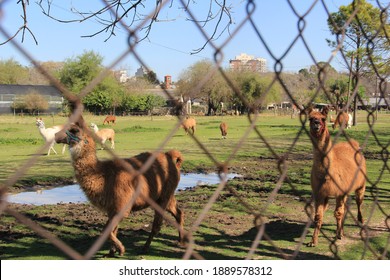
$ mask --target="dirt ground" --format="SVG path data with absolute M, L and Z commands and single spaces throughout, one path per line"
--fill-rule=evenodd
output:
M 356 226 L 348 226 L 349 236 L 339 244 L 335 253 L 332 249 L 332 240 L 334 233 L 332 211 L 329 211 L 328 224 L 324 224 L 324 232 L 328 238 L 320 250 L 308 250 L 304 245 L 304 241 L 310 241 L 310 225 L 307 211 L 310 207 L 310 191 L 298 191 L 288 187 L 280 190 L 274 198 L 272 192 L 278 180 L 278 176 L 265 170 L 274 170 L 275 162 L 270 160 L 265 165 L 263 159 L 261 168 L 265 171 L 260 174 L 255 171 L 258 161 L 254 160 L 244 166 L 236 165 L 228 171 L 242 175 L 230 181 L 205 216 L 200 225 L 193 234 L 196 241 L 195 251 L 204 259 L 241 259 L 246 258 L 262 223 L 266 223 L 266 230 L 263 236 L 262 246 L 258 246 L 250 258 L 257 259 L 281 259 L 285 258 L 304 259 L 329 259 L 340 258 L 338 250 L 360 240 L 359 231 Z M 9 207 L 36 222 L 82 253 L 87 251 L 104 228 L 107 219 L 106 216 L 88 203 L 84 204 L 67 203 L 61 204 L 39 206 L 12 204 Z M 34 254 L 49 255 L 68 258 L 43 240 L 34 232 L 6 214 L 0 220 L 0 255 L 2 259 L 11 259 L 25 256 L 34 258 Z M 147 209 L 134 213 L 120 224 L 119 236 L 127 249 L 125 258 L 132 258 L 138 248 L 145 242 L 153 220 L 153 210 Z M 185 213 L 185 229 L 190 230 L 216 189 L 216 186 L 199 186 L 194 188 L 178 192 L 176 196 L 179 204 Z M 186 249 L 177 247 L 177 231 L 165 222 L 162 231 L 152 244 L 152 253 L 147 257 L 181 259 Z M 29 248 L 31 254 L 27 253 L 17 246 L 3 246 L 30 238 L 37 239 Z M 94 257 L 103 258 L 103 251 L 108 250 L 107 243 Z M 55 182 L 51 187 L 69 183 L 69 179 Z M 27 191 L 41 186 L 26 186 Z M 299 179 L 291 177 L 290 181 Z M 19 184 L 18 189 L 24 189 Z

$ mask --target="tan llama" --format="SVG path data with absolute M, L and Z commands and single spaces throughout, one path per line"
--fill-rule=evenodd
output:
M 196 128 L 196 120 L 193 118 L 186 117 L 188 118 L 184 120 L 181 126 L 183 127 L 186 133 L 186 134 L 191 133 L 193 135 L 195 134 Z
M 310 125 L 310 134 L 313 146 L 313 153 L 314 155 L 311 176 L 311 184 L 315 206 L 315 214 L 314 219 L 315 227 L 312 239 L 308 246 L 316 246 L 318 242 L 318 237 L 323 221 L 324 212 L 328 205 L 328 201 L 330 197 L 336 197 L 336 207 L 334 214 L 337 224 L 336 236 L 340 240 L 343 236 L 343 222 L 346 212 L 345 205 L 348 194 L 354 191 L 356 195 L 356 200 L 358 213 L 357 217 L 359 222 L 363 224 L 363 219 L 361 210 L 366 184 L 365 173 L 366 175 L 366 163 L 358 142 L 352 139 L 347 142 L 341 142 L 334 145 L 332 143 L 326 121 L 327 120 L 328 108 L 324 108 L 322 112 L 315 111 L 310 109 L 308 113 Z

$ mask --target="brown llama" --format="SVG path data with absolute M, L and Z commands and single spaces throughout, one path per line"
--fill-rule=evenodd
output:
M 104 126 L 107 122 L 108 125 L 111 121 L 112 124 L 115 124 L 116 120 L 116 116 L 112 115 L 109 115 L 104 119 L 103 124 Z
M 164 153 L 159 153 L 150 168 L 141 175 L 137 172 L 152 155 L 151 153 L 142 153 L 136 156 L 124 160 L 134 168 L 134 172 L 130 172 L 117 160 L 101 160 L 97 159 L 95 143 L 82 117 L 75 124 L 71 124 L 68 130 L 58 132 L 55 137 L 57 143 L 69 143 L 71 157 L 76 179 L 91 203 L 108 215 L 107 227 L 118 213 L 125 210 L 124 217 L 128 216 L 130 212 L 144 209 L 150 206 L 145 198 L 149 198 L 174 216 L 179 226 L 179 241 L 183 243 L 183 233 L 184 214 L 177 204 L 174 194 L 180 179 L 180 168 L 183 160 L 180 151 L 174 150 Z M 110 232 L 109 239 L 112 244 L 108 256 L 113 256 L 117 252 L 122 256 L 125 252 L 124 246 L 117 237 L 118 224 Z M 143 249 L 146 253 L 154 237 L 160 230 L 163 220 L 162 216 L 156 209 L 151 231 Z M 140 195 L 134 199 L 133 197 L 140 186 Z M 125 209 L 133 198 L 131 209 Z
M 221 122 L 220 127 L 221 134 L 223 139 L 226 139 L 227 134 L 228 126 L 225 122 Z
M 335 129 L 339 126 L 347 129 L 351 128 L 352 124 L 352 115 L 345 112 L 340 112 L 337 116 L 335 120 L 333 121 L 332 128 Z M 331 118 L 331 123 L 332 121 L 332 116 Z
M 195 134 L 196 128 L 196 120 L 193 118 L 188 118 L 184 120 L 181 126 L 183 127 L 186 133 L 186 136 L 189 132 L 193 135 Z
M 363 219 L 361 211 L 366 184 L 365 173 L 366 175 L 366 166 L 365 159 L 361 152 L 358 142 L 352 139 L 348 142 L 341 142 L 334 145 L 332 143 L 326 121 L 327 120 L 328 108 L 324 108 L 322 112 L 320 112 L 309 109 L 310 133 L 313 146 L 313 152 L 314 156 L 311 174 L 311 185 L 315 207 L 315 214 L 314 219 L 315 227 L 312 239 L 308 246 L 316 246 L 318 242 L 318 235 L 322 226 L 324 213 L 328 205 L 328 201 L 330 197 L 336 197 L 336 208 L 334 214 L 337 224 L 336 236 L 339 240 L 344 236 L 343 226 L 344 218 L 346 213 L 345 206 L 348 194 L 354 191 L 356 196 L 356 200 L 358 212 L 358 221 L 363 224 Z

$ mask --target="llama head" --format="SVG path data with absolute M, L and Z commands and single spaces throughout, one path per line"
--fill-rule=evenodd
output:
M 329 108 L 325 107 L 321 111 L 317 111 L 310 109 L 309 108 L 308 116 L 310 124 L 310 131 L 311 135 L 315 138 L 320 138 L 324 133 L 327 128 L 327 125 L 326 120 L 327 122 L 328 109 Z
M 37 118 L 36 121 L 36 126 L 39 128 L 45 128 L 45 125 L 42 119 L 43 118 Z
M 180 169 L 183 162 L 183 158 L 181 153 L 179 151 L 175 150 L 172 150 L 166 153 L 166 155 L 168 155 L 173 160 L 175 164 L 177 169 L 179 170 Z
M 88 153 L 92 151 L 90 147 L 94 147 L 95 144 L 92 138 L 78 123 L 75 124 L 71 124 L 67 130 L 61 130 L 55 134 L 55 141 L 58 143 L 69 144 L 69 149 L 72 155 L 76 155 L 81 156 L 83 151 Z
M 90 126 L 91 129 L 96 132 L 98 131 L 98 128 L 96 124 L 95 123 L 91 123 Z

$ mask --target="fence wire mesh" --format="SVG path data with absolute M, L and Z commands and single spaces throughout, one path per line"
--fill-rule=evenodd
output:
M 374 58 L 375 38 L 381 35 L 383 47 L 389 46 L 388 19 L 389 5 L 378 1 L 374 3 L 380 9 L 382 20 L 376 30 L 368 32 L 358 15 L 359 1 L 355 1 L 355 10 L 351 12 L 351 18 L 345 20 L 345 25 L 335 31 L 334 49 L 325 64 L 320 64 L 305 37 L 305 27 L 310 24 L 308 18 L 313 9 L 321 8 L 330 16 L 326 1 L 314 1 L 304 13 L 299 13 L 291 0 L 287 2 L 292 12 L 296 17 L 296 21 L 289 23 L 297 25 L 297 31 L 292 41 L 285 46 L 286 52 L 279 56 L 276 55 L 263 36 L 263 27 L 253 15 L 256 9 L 261 9 L 261 1 L 242 1 L 242 5 L 246 5 L 246 17 L 235 25 L 228 38 L 223 42 L 212 40 L 212 35 L 207 32 L 186 1 L 180 1 L 185 9 L 186 15 L 201 33 L 214 52 L 214 66 L 191 91 L 199 92 L 208 80 L 213 79 L 216 73 L 221 73 L 225 82 L 237 97 L 249 110 L 245 132 L 231 151 L 227 159 L 222 162 L 197 134 L 189 134 L 195 144 L 214 165 L 220 176 L 220 182 L 191 224 L 185 223 L 184 232 L 187 241 L 182 254 L 182 259 L 204 259 L 200 249 L 204 246 L 213 246 L 213 241 L 197 241 L 195 237 L 213 207 L 226 192 L 235 197 L 245 213 L 243 218 L 252 220 L 256 232 L 247 243 L 247 247 L 242 249 L 245 253 L 245 259 L 263 258 L 256 252 L 260 245 L 268 246 L 277 258 L 298 259 L 307 238 L 311 235 L 312 227 L 316 224 L 314 200 L 302 195 L 295 181 L 290 179 L 289 172 L 300 141 L 311 138 L 307 108 L 320 94 L 324 94 L 331 104 L 334 99 L 325 84 L 328 66 L 337 56 L 341 56 L 350 73 L 352 84 L 350 98 L 340 111 L 345 111 L 354 105 L 354 100 L 365 102 L 359 94 L 359 82 L 362 75 L 351 64 L 349 54 L 345 52 L 344 47 L 349 28 L 356 28 L 366 43 L 360 47 L 360 55 L 367 55 L 366 67 L 372 69 L 373 76 L 379 81 L 379 98 L 389 107 L 388 91 L 386 87 L 389 73 L 378 68 Z M 379 155 L 370 159 L 384 163 L 375 174 L 366 174 L 367 188 L 364 206 L 365 223 L 360 223 L 352 207 L 346 206 L 348 222 L 353 224 L 360 232 L 357 242 L 362 244 L 361 258 L 365 258 L 368 253 L 377 259 L 389 258 L 389 187 L 384 188 L 390 172 L 390 168 L 388 160 L 390 139 L 380 140 L 377 136 L 376 126 L 377 112 L 376 108 L 364 108 L 367 117 L 364 143 L 360 143 L 364 153 L 368 144 L 367 137 L 373 137 Z M 115 26 L 120 26 L 128 33 L 127 48 L 102 72 L 77 94 L 73 93 L 48 72 L 24 46 L 14 39 L 21 33 L 25 36 L 34 32 L 28 29 L 27 23 L 19 28 L 16 34 L 4 28 L 1 21 L 8 11 L 3 9 L 0 1 L 0 33 L 6 38 L 5 43 L 10 44 L 34 65 L 63 95 L 67 100 L 74 103 L 75 107 L 66 124 L 67 127 L 78 120 L 84 109 L 81 99 L 86 96 L 122 61 L 128 56 L 133 56 L 144 68 L 149 69 L 148 59 L 139 53 L 137 44 L 142 32 L 156 15 L 155 9 L 142 21 L 129 27 L 118 15 L 114 1 L 102 1 L 114 19 Z M 111 229 L 116 227 L 126 212 L 139 197 L 144 200 L 170 224 L 180 230 L 179 224 L 168 216 L 158 203 L 142 193 L 139 187 L 124 209 L 116 214 L 101 234 L 83 254 L 43 226 L 33 217 L 24 215 L 7 200 L 8 189 L 25 176 L 26 172 L 37 162 L 49 145 L 45 145 L 21 165 L 17 167 L 14 173 L 1 183 L 1 213 L 12 217 L 55 246 L 71 259 L 92 259 L 109 238 Z M 268 87 L 260 97 L 252 101 L 247 98 L 222 66 L 226 46 L 249 24 L 258 39 L 258 44 L 267 51 L 269 56 L 273 58 L 273 77 Z M 254 132 L 257 141 L 268 149 L 270 159 L 274 164 L 277 175 L 270 192 L 261 194 L 266 202 L 260 203 L 261 207 L 254 207 L 234 185 L 228 183 L 227 176 L 231 163 L 236 157 L 241 148 L 248 143 L 248 136 Z M 274 84 L 279 84 L 295 109 L 295 116 L 301 127 L 283 153 L 258 124 L 261 114 L 258 110 Z M 294 248 L 286 249 L 280 248 L 273 232 L 268 225 L 270 209 L 280 194 L 291 193 L 291 198 L 300 201 L 300 206 L 307 214 L 299 237 Z M 285 83 L 284 75 L 284 59 L 297 44 L 303 44 L 314 65 L 318 65 L 315 92 L 311 99 L 302 104 L 296 92 Z M 164 151 L 167 145 L 180 129 L 185 117 L 178 113 L 177 121 L 171 131 L 154 151 L 148 161 L 137 172 L 125 161 L 121 160 L 114 150 L 106 149 L 110 157 L 117 160 L 124 169 L 138 176 L 150 168 L 155 160 L 158 152 Z M 339 253 L 339 245 L 333 234 L 321 231 L 320 236 L 326 239 L 328 246 L 328 255 L 332 258 L 342 258 Z M 352 142 L 343 126 L 332 140 L 337 143 L 347 137 L 347 142 Z M 380 233 L 385 234 L 384 243 L 375 245 L 370 240 Z M 172 1 L 159 1 L 159 9 L 169 5 Z M 26 19 L 26 1 L 19 1 Z M 171 100 L 176 98 L 169 90 L 163 91 Z M 183 104 L 176 101 L 177 112 L 182 110 Z M 285 209 L 291 213 L 297 209 Z M 258 158 L 260 166 L 263 158 Z M 336 224 L 333 218 L 329 223 Z

